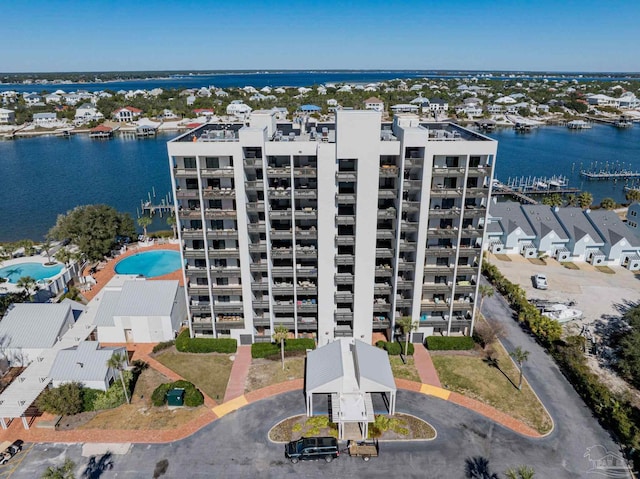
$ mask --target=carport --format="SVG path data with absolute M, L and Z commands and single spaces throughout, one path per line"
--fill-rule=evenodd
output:
M 374 411 L 371 397 L 371 393 L 382 393 L 389 415 L 395 415 L 396 388 L 387 353 L 380 349 L 358 340 L 350 338 L 340 338 L 316 350 L 308 352 L 306 366 L 306 402 L 307 416 L 313 416 L 313 394 L 325 394 L 330 396 L 329 410 L 331 421 L 338 424 L 339 439 L 344 439 L 346 424 L 358 424 L 363 440 L 368 436 L 368 424 L 374 421 Z

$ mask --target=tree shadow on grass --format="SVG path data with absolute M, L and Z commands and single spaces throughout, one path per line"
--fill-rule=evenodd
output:
M 483 359 L 483 362 L 489 366 L 494 368 L 501 372 L 506 379 L 512 384 L 514 388 L 518 389 L 518 387 L 506 373 L 501 369 L 499 359 L 491 356 L 487 356 L 487 357 Z

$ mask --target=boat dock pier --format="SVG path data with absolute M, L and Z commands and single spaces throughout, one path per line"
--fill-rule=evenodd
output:
M 159 203 L 154 203 L 156 197 L 155 188 L 152 188 L 152 192 L 148 192 L 148 200 L 141 200 L 140 207 L 137 211 L 137 217 L 139 218 L 146 215 L 152 217 L 157 213 L 161 218 L 165 215 L 173 215 L 174 207 L 171 193 L 169 193 L 162 198 L 161 198 Z
M 603 164 L 598 164 L 598 162 L 593 162 L 588 168 L 580 169 L 580 175 L 590 180 L 614 180 L 612 181 L 635 179 L 640 178 L 640 171 L 631 169 L 631 164 L 627 167 L 623 163 L 617 162 L 612 163 L 606 162 Z
M 565 176 L 537 177 L 530 177 L 509 178 L 506 183 L 495 182 L 493 188 L 493 194 L 511 196 L 515 198 L 519 201 L 528 204 L 538 204 L 538 201 L 531 196 L 542 196 L 552 194 L 558 194 L 562 195 L 569 194 L 576 194 L 580 192 L 580 189 L 569 187 L 568 180 Z

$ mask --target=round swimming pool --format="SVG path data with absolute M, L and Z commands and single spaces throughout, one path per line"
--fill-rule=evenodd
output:
M 16 283 L 22 277 L 30 276 L 31 277 L 38 281 L 54 277 L 61 272 L 63 268 L 63 264 L 57 264 L 49 266 L 35 262 L 26 262 L 24 263 L 17 263 L 6 267 L 0 268 L 0 277 L 7 279 L 9 283 Z
M 141 275 L 147 278 L 161 276 L 172 272 L 180 268 L 180 256 L 179 252 L 170 250 L 155 250 L 132 255 L 118 262 L 115 267 L 116 274 L 126 274 Z

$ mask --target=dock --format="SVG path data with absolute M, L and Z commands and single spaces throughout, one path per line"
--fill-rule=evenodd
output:
M 148 192 L 148 200 L 141 200 L 139 209 L 137 209 L 137 217 L 146 216 L 152 217 L 157 213 L 161 218 L 165 215 L 172 215 L 174 210 L 174 206 L 171 192 L 168 193 L 156 203 L 156 195 L 155 188 L 152 187 L 152 192 Z
M 598 180 L 602 181 L 611 180 L 615 181 L 622 180 L 627 180 L 640 178 L 640 171 L 631 169 L 631 165 L 627 166 L 624 163 L 616 162 L 611 163 L 607 162 L 600 164 L 598 162 L 594 162 L 586 168 L 580 169 L 580 175 L 590 180 Z
M 534 199 L 503 184 L 498 184 L 493 186 L 492 193 L 494 195 L 506 195 L 511 196 L 515 198 L 522 203 L 526 204 L 537 205 L 538 201 Z

